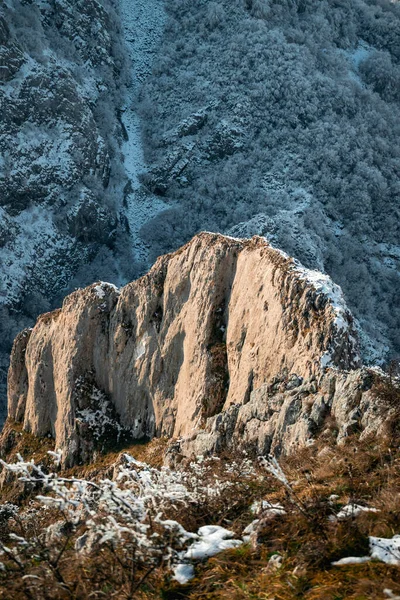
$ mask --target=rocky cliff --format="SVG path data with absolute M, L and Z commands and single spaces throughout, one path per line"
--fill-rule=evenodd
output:
M 352 319 L 338 287 L 326 276 L 304 269 L 292 259 L 269 245 L 264 238 L 241 240 L 203 232 L 177 252 L 160 257 L 147 275 L 119 290 L 107 283 L 98 283 L 66 297 L 61 309 L 41 316 L 33 329 L 22 332 L 15 341 L 9 375 L 8 418 L 24 423 L 24 429 L 40 436 L 54 436 L 68 463 L 89 459 L 94 448 L 108 437 L 115 441 L 124 436 L 140 439 L 164 435 L 179 440 L 183 454 L 219 449 L 236 438 L 257 445 L 260 451 L 283 451 L 297 443 L 306 443 L 322 426 L 328 414 L 333 412 L 339 420 L 343 435 L 367 413 L 359 408 L 363 392 L 370 388 L 370 375 L 365 371 L 345 372 L 359 367 L 356 338 Z
M 119 87 L 125 76 L 125 62 L 118 38 L 118 20 L 113 1 L 83 0 L 10 0 L 0 4 L 0 262 L 2 266 L 0 280 L 0 395 L 4 381 L 3 375 L 13 337 L 18 330 L 55 304 L 55 298 L 66 289 L 82 264 L 86 265 L 101 251 L 107 255 L 124 229 L 120 215 L 125 181 L 120 164 L 118 141 L 120 130 L 116 114 L 119 98 Z

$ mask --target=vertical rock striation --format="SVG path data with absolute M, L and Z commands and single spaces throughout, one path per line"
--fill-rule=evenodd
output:
M 264 238 L 241 240 L 202 232 L 177 252 L 159 258 L 149 273 L 119 291 L 108 283 L 95 284 L 68 296 L 60 310 L 41 316 L 32 331 L 20 334 L 15 341 L 9 377 L 9 418 L 24 422 L 24 428 L 39 436 L 51 434 L 64 451 L 67 464 L 82 459 L 81 423 L 103 402 L 112 408 L 121 426 L 135 439 L 164 435 L 171 437 L 191 436 L 220 415 L 246 408 L 257 394 L 263 407 L 262 390 L 283 374 L 286 380 L 309 381 L 320 377 L 328 366 L 347 370 L 360 366 L 352 317 L 345 305 L 339 288 L 323 275 L 304 270 L 295 261 L 268 245 Z

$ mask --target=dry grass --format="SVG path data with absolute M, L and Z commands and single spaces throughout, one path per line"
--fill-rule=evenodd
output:
M 65 585 L 52 573 L 44 574 L 43 565 L 32 564 L 32 574 L 40 574 L 44 585 L 27 588 L 27 583 L 17 576 L 3 579 L 0 585 L 0 598 L 43 599 L 129 598 L 140 600 L 176 600 L 186 598 L 192 600 L 290 600 L 294 599 L 319 600 L 385 599 L 385 587 L 400 595 L 400 568 L 376 562 L 338 567 L 332 566 L 332 561 L 348 556 L 362 556 L 368 554 L 368 536 L 390 537 L 400 533 L 400 451 L 396 438 L 381 440 L 372 439 L 361 441 L 355 436 L 339 447 L 322 441 L 283 460 L 282 465 L 302 510 L 296 508 L 290 495 L 280 483 L 265 471 L 263 481 L 258 476 L 243 483 L 238 472 L 231 491 L 222 498 L 211 498 L 201 506 L 190 506 L 179 514 L 171 515 L 192 531 L 204 524 L 218 524 L 228 527 L 238 535 L 254 517 L 248 508 L 254 499 L 266 499 L 284 504 L 287 514 L 267 521 L 259 532 L 257 546 L 244 545 L 238 549 L 225 552 L 196 567 L 196 578 L 184 587 L 173 581 L 167 568 L 159 568 L 150 573 L 141 564 L 135 575 L 136 583 L 146 576 L 140 588 L 132 592 L 129 574 L 118 553 L 109 548 L 102 549 L 89 558 L 77 558 L 72 545 L 68 547 L 58 568 Z M 98 478 L 108 473 L 120 456 L 116 452 L 98 457 L 93 465 L 75 468 L 67 473 L 83 477 Z M 138 459 L 160 467 L 166 440 L 155 440 L 148 444 L 132 446 L 126 449 Z M 341 506 L 351 502 L 372 506 L 379 510 L 341 521 L 329 519 Z M 226 456 L 216 462 L 212 476 L 223 477 L 223 464 L 233 460 L 233 456 Z M 274 553 L 282 556 L 282 566 L 276 571 L 269 566 L 269 559 Z M 57 517 L 50 512 L 38 526 L 42 528 Z M 28 435 L 26 439 L 31 450 L 34 443 Z M 339 496 L 335 501 L 329 500 L 332 494 Z
M 47 452 L 54 449 L 54 440 L 51 438 L 39 438 L 24 431 L 22 423 L 18 423 L 7 419 L 1 435 L 1 456 L 6 460 L 14 461 L 19 453 L 24 458 L 33 458 L 37 463 L 47 459 Z
M 277 489 L 277 482 L 267 478 L 264 485 L 265 496 L 268 500 L 285 504 L 288 515 L 267 522 L 260 534 L 257 548 L 253 549 L 248 545 L 220 555 L 197 567 L 197 578 L 184 587 L 166 579 L 153 591 L 142 592 L 142 600 L 159 598 L 172 599 L 186 598 L 193 600 L 234 600 L 238 599 L 277 600 L 301 599 L 314 600 L 374 599 L 385 600 L 384 588 L 400 595 L 400 568 L 378 562 L 336 567 L 331 562 L 347 556 L 362 556 L 368 554 L 368 536 L 391 537 L 400 532 L 400 451 L 393 440 L 367 440 L 360 442 L 355 436 L 342 447 L 316 445 L 282 461 L 285 472 L 305 510 L 305 514 L 299 514 L 293 507 L 283 487 Z M 338 512 L 340 505 L 355 502 L 377 508 L 380 512 L 371 512 L 341 521 L 330 521 L 328 517 Z M 283 557 L 282 567 L 275 571 L 268 567 L 269 558 L 276 553 Z M 333 503 L 328 500 L 332 493 L 340 497 Z

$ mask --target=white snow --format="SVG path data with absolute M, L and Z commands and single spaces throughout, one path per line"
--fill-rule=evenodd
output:
M 383 590 L 383 592 L 386 596 L 387 597 L 392 599 L 393 600 L 400 600 L 400 596 L 396 594 L 394 594 L 392 590 L 387 588 Z
M 338 330 L 346 330 L 348 327 L 348 319 L 347 321 L 348 310 L 341 288 L 336 284 L 332 280 L 329 276 L 318 271 L 308 269 L 304 268 L 301 264 L 295 261 L 295 270 L 298 275 L 312 285 L 317 292 L 326 296 L 329 300 L 335 312 L 335 324 Z
M 371 561 L 371 557 L 367 556 L 363 556 L 365 557 L 345 557 L 337 561 L 332 562 L 332 565 L 337 566 L 347 565 L 354 564 L 360 564 Z
M 118 288 L 115 285 L 111 283 L 105 282 L 101 282 L 93 288 L 95 293 L 98 298 L 103 299 L 106 295 L 107 291 L 114 290 L 112 291 L 119 292 Z
M 253 514 L 256 514 L 261 512 L 266 513 L 271 515 L 273 514 L 282 515 L 286 514 L 284 507 L 280 504 L 273 504 L 265 500 L 260 501 L 256 501 L 251 505 L 250 509 Z
M 194 578 L 195 573 L 193 564 L 179 563 L 173 570 L 174 574 L 173 578 L 179 583 L 183 585 L 187 583 Z
M 241 540 L 232 540 L 233 533 L 226 529 L 220 526 L 204 526 L 199 529 L 198 532 L 199 539 L 190 546 L 184 556 L 186 559 L 199 560 L 203 560 L 213 556 L 224 550 L 236 548 L 243 543 Z
M 280 568 L 282 566 L 283 558 L 281 555 L 277 554 L 273 554 L 270 558 L 267 565 L 268 570 L 276 570 Z
M 343 295 L 342 289 L 336 284 L 332 280 L 329 276 L 319 271 L 307 269 L 300 264 L 297 260 L 294 260 L 295 265 L 294 269 L 297 275 L 308 282 L 320 294 L 326 296 L 334 312 L 334 325 L 337 333 L 344 333 L 350 329 L 351 322 L 349 318 L 350 313 Z M 331 365 L 333 347 L 330 351 L 326 351 L 322 356 L 320 362 L 322 370 Z M 352 343 L 355 359 L 359 358 L 358 351 L 356 354 L 357 344 L 356 337 L 350 334 L 348 340 Z
M 336 502 L 339 498 L 339 495 L 335 494 L 331 494 L 328 499 L 329 503 L 332 504 Z M 322 452 L 322 450 L 319 454 L 320 457 Z
M 391 565 L 400 565 L 400 535 L 396 535 L 391 538 L 382 538 L 370 536 L 369 539 L 371 557 Z
M 105 434 L 107 429 L 111 428 L 116 432 L 118 441 L 124 429 L 117 420 L 111 418 L 111 412 L 112 408 L 105 395 L 105 394 L 96 388 L 93 388 L 90 396 L 91 402 L 90 407 L 76 411 L 76 421 L 86 424 L 94 438 L 97 440 L 101 439 Z M 75 383 L 78 389 L 82 382 L 78 379 Z M 49 452 L 50 455 L 54 457 L 59 455 Z M 61 460 L 61 454 L 58 459 Z
M 375 559 L 390 565 L 400 565 L 400 535 L 396 535 L 391 538 L 382 538 L 371 536 L 369 538 L 370 556 L 365 557 L 346 557 L 332 563 L 334 566 L 338 566 L 352 564 L 360 564 Z
M 231 539 L 234 534 L 230 531 L 220 526 L 209 525 L 201 527 L 198 531 L 197 535 L 191 534 L 191 536 L 197 538 L 187 550 L 180 553 L 180 559 L 185 562 L 178 563 L 174 569 L 174 579 L 183 584 L 191 580 L 194 576 L 194 568 L 190 561 L 202 561 L 215 555 L 224 550 L 236 548 L 243 544 L 243 540 L 237 540 Z
M 105 296 L 106 295 L 105 292 L 101 286 L 99 285 L 100 286 L 95 286 L 94 290 L 98 298 L 103 299 Z
M 354 517 L 364 512 L 379 512 L 377 508 L 361 506 L 356 504 L 348 504 L 341 508 L 341 510 L 337 514 L 335 518 L 339 520 Z
M 161 199 L 142 190 L 138 178 L 139 174 L 147 169 L 144 158 L 139 117 L 135 109 L 140 86 L 151 71 L 151 66 L 161 39 L 166 18 L 163 0 L 120 0 L 121 17 L 125 42 L 132 69 L 131 74 L 131 86 L 127 89 L 125 106 L 122 115 L 122 121 L 126 131 L 128 139 L 123 143 L 122 150 L 124 157 L 124 163 L 127 175 L 131 183 L 132 191 L 127 198 L 126 214 L 133 242 L 135 258 L 147 262 L 148 250 L 145 243 L 140 239 L 139 234 L 141 227 L 159 213 L 169 206 Z

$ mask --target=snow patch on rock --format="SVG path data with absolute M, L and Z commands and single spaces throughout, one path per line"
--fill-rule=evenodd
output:
M 99 299 L 103 299 L 106 295 L 108 292 L 113 291 L 117 293 L 119 293 L 119 292 L 118 288 L 114 284 L 106 282 L 101 282 L 93 288 L 96 295 Z

